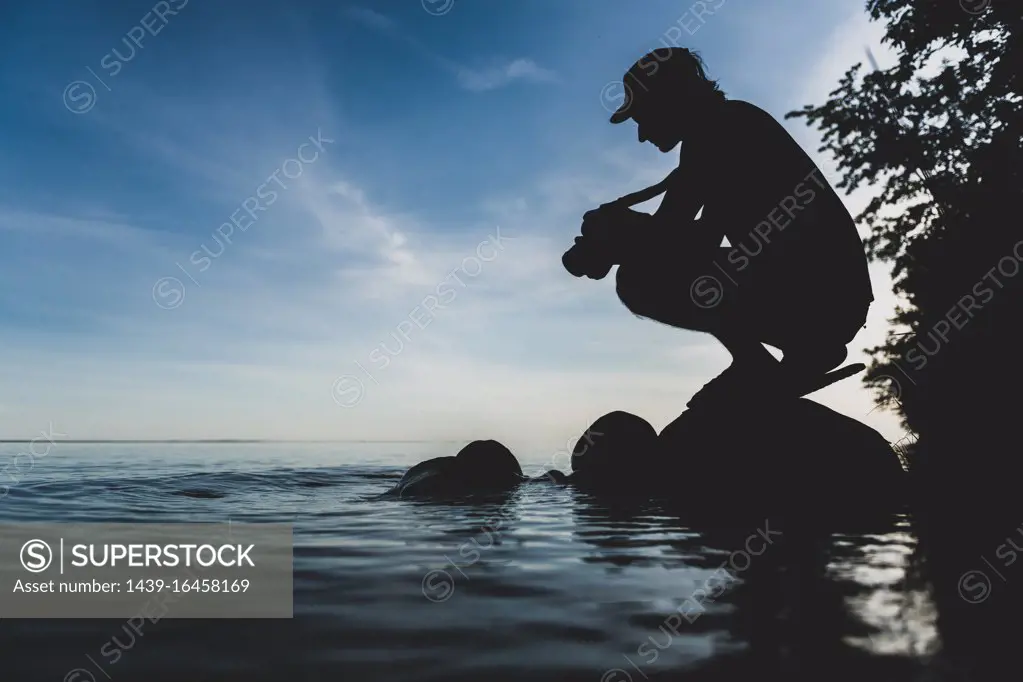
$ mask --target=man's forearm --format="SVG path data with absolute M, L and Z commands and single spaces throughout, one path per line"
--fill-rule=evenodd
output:
M 629 239 L 623 239 L 619 249 L 619 262 L 639 262 L 650 263 L 667 258 L 669 261 L 687 254 L 709 253 L 721 245 L 724 234 L 723 227 L 711 217 L 702 216 L 700 220 L 693 220 L 693 216 L 686 214 L 681 217 L 671 212 L 663 214 L 658 212 L 642 224 L 629 231 Z
M 654 255 L 664 250 L 668 244 L 678 238 L 677 226 L 663 224 L 670 216 L 634 212 L 632 224 L 627 227 L 622 239 L 617 248 L 620 263 L 635 262 L 649 263 Z

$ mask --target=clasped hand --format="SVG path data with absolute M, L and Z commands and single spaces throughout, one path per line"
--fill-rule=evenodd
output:
M 643 239 L 643 234 L 651 219 L 651 215 L 633 210 L 627 207 L 617 206 L 613 203 L 603 205 L 584 214 L 580 237 L 577 242 L 582 238 L 593 243 L 600 244 L 600 248 L 618 256 L 626 253 L 631 245 Z

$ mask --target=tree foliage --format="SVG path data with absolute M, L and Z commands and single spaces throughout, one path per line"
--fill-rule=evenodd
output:
M 962 435 L 964 422 L 977 429 L 1012 415 L 1006 410 L 1009 393 L 1015 413 L 1023 374 L 1023 332 L 1020 328 L 1023 255 L 1023 16 L 1022 0 L 868 0 L 865 8 L 873 20 L 886 23 L 885 43 L 899 55 L 894 67 L 864 73 L 863 63 L 851 66 L 824 104 L 788 113 L 787 118 L 801 117 L 824 133 L 822 150 L 838 159 L 842 190 L 873 187 L 877 193 L 856 220 L 869 228 L 868 256 L 891 263 L 896 291 L 902 300 L 886 343 L 871 350 L 874 360 L 865 380 L 883 402 L 895 400 L 906 427 L 918 433 L 922 441 Z

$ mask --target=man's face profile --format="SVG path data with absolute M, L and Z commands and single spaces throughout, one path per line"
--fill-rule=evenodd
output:
M 667 102 L 661 102 L 652 97 L 648 97 L 643 101 L 634 103 L 635 110 L 632 117 L 637 125 L 637 135 L 640 142 L 650 142 L 663 153 L 669 153 L 681 142 L 680 126 L 673 107 L 666 106 Z

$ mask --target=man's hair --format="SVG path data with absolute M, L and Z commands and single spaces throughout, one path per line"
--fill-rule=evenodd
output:
M 637 65 L 647 77 L 651 77 L 667 62 L 671 62 L 670 72 L 674 81 L 674 85 L 690 92 L 703 93 L 725 99 L 725 93 L 720 89 L 718 81 L 710 79 L 706 73 L 706 66 L 699 54 L 686 48 L 673 48 L 663 47 L 655 49 L 644 58 L 639 61 Z M 652 70 L 647 69 L 652 66 Z
M 716 96 L 725 100 L 726 94 L 720 89 L 718 81 L 710 79 L 706 74 L 706 66 L 701 56 L 696 52 L 685 50 L 685 53 L 691 60 L 699 80 L 704 83 L 708 93 Z

